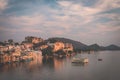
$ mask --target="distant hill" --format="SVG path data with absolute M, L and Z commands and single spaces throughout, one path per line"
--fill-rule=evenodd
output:
M 97 44 L 91 44 L 93 45 L 89 45 L 87 49 L 90 50 L 100 50 L 104 49 L 104 47 L 100 46 Z
M 94 44 L 87 46 L 89 45 L 84 44 L 81 42 L 69 39 L 65 38 L 53 37 L 55 38 L 50 38 L 46 40 L 46 42 L 50 42 L 53 43 L 57 41 L 60 41 L 66 43 L 71 43 L 73 46 L 75 51 L 76 50 L 120 50 L 120 47 L 115 45 L 110 45 L 106 47 L 102 46 L 97 45 L 99 44 Z
M 99 46 L 98 44 L 94 44 L 87 47 L 89 48 L 86 49 L 91 50 L 120 50 L 120 47 L 115 45 L 110 45 L 105 47 L 103 46 Z
M 64 43 L 71 43 L 73 45 L 74 49 L 83 49 L 87 47 L 88 46 L 80 42 L 69 39 L 65 38 L 61 38 L 55 37 L 53 38 L 46 39 L 48 40 L 46 41 L 53 42 L 60 41 Z
M 44 40 L 44 42 L 41 42 L 33 46 L 35 47 L 46 44 L 49 42 L 52 43 L 59 41 L 63 42 L 64 43 L 71 43 L 73 46 L 74 50 L 78 51 L 81 50 L 98 50 L 96 51 L 103 50 L 120 50 L 120 47 L 115 45 L 111 45 L 104 47 L 105 46 L 100 46 L 97 44 L 88 45 L 84 44 L 81 42 L 69 39 L 65 38 L 55 37 L 51 38 L 46 39 L 48 40 Z
M 105 50 L 120 50 L 120 47 L 112 44 L 112 45 L 107 46 L 106 45 Z

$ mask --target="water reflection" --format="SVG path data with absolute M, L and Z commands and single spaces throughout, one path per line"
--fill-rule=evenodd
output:
M 24 68 L 28 70 L 29 71 L 34 71 L 38 68 L 36 67 L 40 67 L 42 64 L 42 56 L 37 56 L 39 57 L 34 60 L 29 62 L 16 62 L 3 64 L 0 65 L 0 71 L 3 72 L 7 72 L 13 69 L 15 70 L 17 68 Z
M 88 65 L 88 63 L 72 63 L 72 66 L 79 66 L 83 67 Z
M 44 66 L 47 66 L 55 69 L 56 70 L 60 69 L 63 65 L 64 61 L 62 60 L 65 60 L 57 57 L 43 57 L 42 62 Z
M 12 63 L 10 64 L 6 64 L 2 65 L 1 63 L 0 68 L 0 72 L 7 72 L 11 70 L 17 68 L 15 67 L 20 67 L 22 65 L 19 63 Z
M 63 65 L 63 59 L 56 58 L 54 57 L 50 58 L 44 57 L 39 57 L 39 59 L 28 62 L 18 62 L 14 63 L 2 64 L 0 66 L 0 72 L 7 72 L 13 69 L 24 67 L 26 68 L 24 69 L 28 69 L 26 70 L 32 72 L 38 70 L 39 67 L 39 69 L 43 67 L 43 66 L 46 67 L 52 68 L 56 70 L 62 67 Z
M 39 56 L 38 58 L 32 61 L 28 62 L 22 62 L 10 63 L 2 65 L 1 63 L 0 68 L 0 72 L 7 72 L 14 69 L 19 68 L 24 68 L 27 70 L 25 71 L 32 72 L 42 69 L 43 67 L 47 67 L 52 69 L 57 70 L 61 69 L 65 64 L 70 63 L 71 63 L 71 58 L 73 57 L 66 57 L 62 58 L 56 57 L 45 57 Z M 89 64 L 86 63 L 80 63 L 78 64 L 74 63 L 71 65 L 76 66 L 85 66 Z
M 89 63 L 79 63 L 81 64 L 71 63 L 71 61 L 72 57 L 66 57 L 62 58 L 54 57 L 43 57 L 39 56 L 39 58 L 30 62 L 20 62 L 8 64 L 0 65 L 0 80 L 119 80 L 120 78 L 119 73 L 120 75 L 120 65 L 118 64 L 120 60 L 120 52 L 110 52 L 105 51 L 107 52 L 95 52 L 94 54 L 90 54 L 86 53 L 85 54 L 81 54 L 81 57 L 88 57 L 89 61 Z M 98 61 L 99 58 L 104 60 L 101 61 Z

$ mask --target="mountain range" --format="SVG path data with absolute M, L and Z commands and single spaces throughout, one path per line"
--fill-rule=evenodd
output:
M 54 38 L 50 38 L 45 41 L 49 42 L 53 42 L 60 41 L 64 43 L 71 43 L 73 46 L 74 50 L 120 50 L 120 47 L 116 45 L 112 44 L 108 46 L 100 46 L 97 44 L 87 45 L 81 42 L 69 39 L 65 38 L 55 37 Z
M 39 43 L 34 45 L 34 47 L 37 47 L 41 45 L 46 45 L 48 42 L 53 43 L 59 41 L 65 43 L 71 43 L 73 45 L 74 51 L 85 50 L 97 50 L 95 51 L 102 50 L 120 50 L 120 47 L 116 45 L 112 44 L 108 46 L 101 46 L 97 44 L 87 45 L 79 41 L 77 41 L 65 38 L 57 37 L 52 37 L 54 38 L 49 38 L 46 40 L 43 41 L 45 42 L 41 42 Z M 5 45 L 5 43 L 4 42 L 0 42 L 0 45 Z

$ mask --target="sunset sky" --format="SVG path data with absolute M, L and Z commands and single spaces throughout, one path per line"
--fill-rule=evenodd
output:
M 50 37 L 62 37 L 67 38 L 81 42 L 89 45 L 92 44 L 97 43 L 102 46 L 106 46 L 110 44 L 115 44 L 120 46 L 120 0 L 0 0 L 0 41 L 4 41 L 8 39 L 13 39 L 16 41 L 23 41 L 25 36 L 32 36 L 41 37 L 44 39 L 46 39 Z

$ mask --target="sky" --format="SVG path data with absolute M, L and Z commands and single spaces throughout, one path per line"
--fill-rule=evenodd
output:
M 4 41 L 9 39 L 13 39 L 15 41 L 23 41 L 26 36 L 33 36 L 40 37 L 44 39 L 47 39 L 51 37 L 61 37 L 68 38 L 74 40 L 79 41 L 85 44 L 90 45 L 96 43 L 102 46 L 106 46 L 112 44 L 114 44 L 120 46 L 120 0 L 0 0 L 0 41 Z

